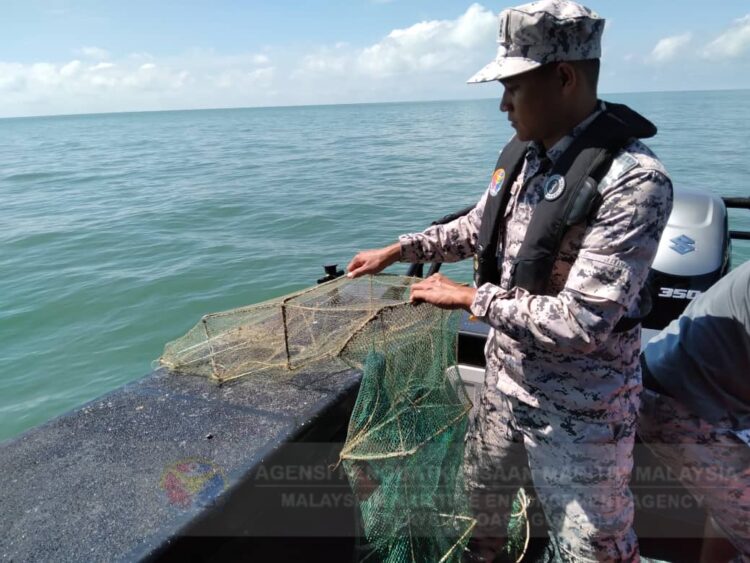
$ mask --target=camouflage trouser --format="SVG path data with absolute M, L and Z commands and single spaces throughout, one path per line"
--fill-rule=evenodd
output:
M 480 404 L 470 423 L 466 448 L 466 473 L 473 510 L 478 522 L 474 538 L 477 543 L 505 537 L 512 502 L 520 486 L 530 479 L 534 486 L 545 516 L 556 555 L 561 561 L 639 561 L 638 542 L 632 527 L 634 504 L 628 484 L 633 462 L 632 453 L 635 431 L 636 400 L 620 423 L 585 422 L 566 414 L 542 411 L 506 396 L 495 388 L 495 377 L 488 373 Z
M 640 437 L 653 453 L 675 473 L 683 484 L 697 499 L 701 499 L 704 505 L 717 524 L 743 556 L 743 561 L 750 561 L 750 446 L 738 438 L 731 429 L 728 419 L 712 425 L 693 414 L 673 398 L 645 389 L 642 395 L 638 431 Z

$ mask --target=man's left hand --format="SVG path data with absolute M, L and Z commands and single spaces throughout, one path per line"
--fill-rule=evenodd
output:
M 474 299 L 476 289 L 453 281 L 441 274 L 437 273 L 424 280 L 412 285 L 410 299 L 412 303 L 426 302 L 444 309 L 464 309 L 468 311 Z

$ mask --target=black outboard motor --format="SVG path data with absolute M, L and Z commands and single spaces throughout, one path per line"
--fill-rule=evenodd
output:
M 643 322 L 643 328 L 660 330 L 681 314 L 689 302 L 706 290 L 729 271 L 731 256 L 731 240 L 729 235 L 727 210 L 722 198 L 707 192 L 675 188 L 673 209 L 662 237 L 648 280 L 652 296 L 653 308 Z

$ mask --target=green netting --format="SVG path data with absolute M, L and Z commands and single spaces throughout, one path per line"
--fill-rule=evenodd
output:
M 359 393 L 351 418 L 341 459 L 361 508 L 365 534 L 380 561 L 459 561 L 475 523 L 470 515 L 462 472 L 465 431 L 471 404 L 458 374 L 456 359 L 458 315 L 426 304 L 415 305 L 408 303 L 409 287 L 416 279 L 390 275 L 350 279 L 343 278 L 271 301 L 207 316 L 183 337 L 166 345 L 160 363 L 174 372 L 200 375 L 222 382 L 245 376 L 283 378 L 299 369 L 322 361 L 343 362 L 364 372 Z
M 350 421 L 347 439 L 341 456 L 355 494 L 359 500 L 366 535 L 379 559 L 390 562 L 413 561 L 459 561 L 474 525 L 469 510 L 462 471 L 467 416 L 471 406 L 455 366 L 455 356 L 458 316 L 427 305 L 387 308 L 353 338 L 342 352 L 342 359 L 364 371 L 361 387 Z

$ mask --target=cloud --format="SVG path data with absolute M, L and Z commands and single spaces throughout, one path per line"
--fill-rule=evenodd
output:
M 69 77 L 73 76 L 79 72 L 82 67 L 82 64 L 80 60 L 75 60 L 63 65 L 60 69 L 60 75 L 63 77 Z
M 320 48 L 317 52 L 303 56 L 302 63 L 292 73 L 292 78 L 305 80 L 340 78 L 344 76 L 353 76 L 362 79 L 381 81 L 391 78 L 412 78 L 439 72 L 461 74 L 462 81 L 487 62 L 494 52 L 494 38 L 496 31 L 496 15 L 478 4 L 473 4 L 460 16 L 454 20 L 435 20 L 423 21 L 402 29 L 395 29 L 378 42 L 360 49 L 351 49 L 347 43 L 339 43 L 332 47 Z
M 75 59 L 59 63 L 42 62 L 30 64 L 0 62 L 0 116 L 82 113 L 251 105 L 266 105 L 272 102 L 272 84 L 276 73 L 267 54 L 247 54 L 228 57 L 193 52 L 180 57 L 159 59 L 147 54 L 131 54 L 120 58 L 97 62 Z
M 496 15 L 476 2 L 454 19 L 430 20 L 418 22 L 410 26 L 392 30 L 376 42 L 363 46 L 338 43 L 313 50 L 296 60 L 287 75 L 294 88 L 286 93 L 292 104 L 315 103 L 340 103 L 461 98 L 488 95 L 485 88 L 465 85 L 467 79 L 496 55 Z M 284 76 L 284 70 L 280 70 L 277 76 Z
M 404 29 L 396 29 L 379 42 L 364 49 L 357 58 L 357 67 L 362 73 L 377 77 L 408 73 L 452 70 L 454 71 L 466 68 L 465 62 L 468 54 L 481 45 L 491 44 L 495 33 L 496 19 L 494 14 L 478 4 L 473 4 L 457 20 L 434 20 L 421 22 Z
M 666 63 L 671 61 L 678 57 L 678 56 L 691 41 L 692 37 L 692 33 L 683 33 L 685 34 L 667 37 L 659 40 L 646 60 L 652 63 Z
M 749 52 L 750 52 L 750 14 L 745 16 L 734 21 L 731 27 L 707 45 L 702 53 L 704 57 L 712 60 L 719 59 L 736 59 Z
M 113 68 L 115 67 L 115 64 L 110 62 L 101 62 L 96 64 L 89 67 L 89 71 L 96 72 Z
M 18 63 L 8 63 L 0 62 L 0 95 L 4 92 L 13 93 L 21 91 L 26 86 L 22 76 L 24 66 Z
M 119 56 L 101 47 L 82 47 L 68 60 L 30 64 L 0 61 L 0 116 L 198 108 L 437 99 L 476 96 L 480 89 L 465 85 L 466 79 L 495 55 L 496 15 L 476 2 L 454 19 L 429 20 L 392 30 L 370 45 L 355 45 L 342 41 L 311 48 L 264 47 L 260 52 L 225 54 L 209 49 L 192 49 L 178 55 L 161 56 L 143 51 Z
M 92 46 L 82 47 L 75 52 L 85 58 L 99 60 L 109 59 L 110 55 L 109 51 L 101 48 Z
M 292 79 L 303 78 L 313 76 L 324 77 L 322 76 L 334 77 L 338 75 L 343 75 L 353 70 L 354 58 L 348 53 L 342 53 L 340 49 L 333 50 L 324 48 L 317 53 L 305 56 L 302 60 L 301 66 L 292 72 Z
M 214 79 L 215 84 L 218 88 L 227 89 L 252 90 L 260 87 L 264 89 L 272 85 L 275 74 L 275 67 L 263 67 L 251 71 L 237 70 L 227 70 L 215 76 Z

